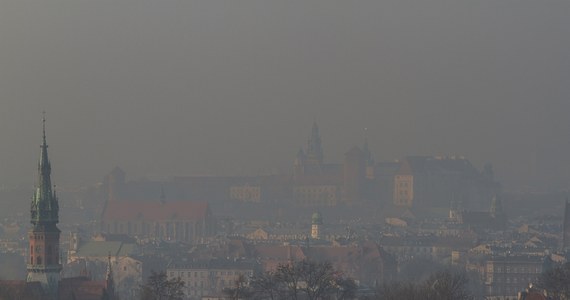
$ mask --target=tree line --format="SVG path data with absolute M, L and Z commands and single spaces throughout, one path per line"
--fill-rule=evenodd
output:
M 305 260 L 288 264 L 279 265 L 276 270 L 257 274 L 250 278 L 239 276 L 232 286 L 224 290 L 226 299 L 237 300 L 243 299 L 262 300 L 318 300 L 322 299 L 341 300 L 363 299 L 372 300 L 470 300 L 480 297 L 473 294 L 469 286 L 469 278 L 465 272 L 448 270 L 439 270 L 423 280 L 411 281 L 399 281 L 381 284 L 375 291 L 366 295 L 359 294 L 356 282 L 351 278 L 334 268 L 331 263 Z M 141 300 L 184 300 L 184 282 L 179 279 L 168 279 L 165 272 L 153 273 L 141 288 L 142 294 Z M 549 300 L 570 300 L 570 262 L 542 273 L 536 286 L 545 292 Z

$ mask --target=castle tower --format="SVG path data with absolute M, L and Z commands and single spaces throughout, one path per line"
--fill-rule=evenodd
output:
M 321 237 L 322 232 L 321 231 L 321 227 L 323 223 L 321 214 L 319 212 L 315 212 L 312 216 L 311 239 L 320 239 Z
M 306 162 L 310 164 L 317 164 L 319 165 L 323 163 L 323 158 L 324 158 L 320 135 L 318 126 L 315 121 L 312 128 L 311 134 L 308 139 L 307 147 L 306 152 Z
M 60 230 L 56 227 L 59 220 L 58 214 L 59 212 L 58 200 L 55 192 L 52 188 L 50 175 L 51 173 L 51 168 L 48 156 L 45 129 L 45 116 L 43 122 L 43 143 L 41 146 L 41 150 L 38 168 L 38 185 L 32 199 L 31 208 L 31 220 L 32 228 L 28 231 L 29 245 L 29 254 L 27 268 L 28 273 L 27 278 L 27 282 L 40 282 L 45 292 L 53 298 L 57 298 L 58 287 L 62 266 L 60 262 L 60 251 L 59 247 L 60 235 Z
M 107 175 L 104 181 L 107 188 L 108 200 L 111 201 L 116 201 L 121 199 L 126 180 L 126 174 L 122 169 L 117 166 L 112 170 L 110 174 Z

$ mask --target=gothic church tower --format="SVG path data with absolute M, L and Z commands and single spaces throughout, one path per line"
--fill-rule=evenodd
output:
M 59 208 L 55 190 L 52 190 L 51 180 L 50 176 L 51 172 L 51 168 L 48 156 L 45 129 L 45 116 L 43 122 L 43 144 L 40 146 L 41 150 L 38 168 L 38 185 L 32 199 L 31 206 L 31 220 L 32 228 L 28 231 L 29 245 L 29 254 L 27 268 L 28 273 L 27 278 L 27 282 L 40 282 L 45 291 L 53 298 L 57 298 L 58 287 L 62 266 L 60 260 L 60 251 L 59 247 L 60 235 L 60 230 L 57 228 Z
M 321 165 L 323 164 L 323 158 L 324 158 L 320 135 L 318 126 L 315 121 L 312 128 L 311 133 L 308 139 L 306 153 L 306 162 L 310 164 Z

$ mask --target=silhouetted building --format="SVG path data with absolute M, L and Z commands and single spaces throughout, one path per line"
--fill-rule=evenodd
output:
M 103 214 L 102 223 L 102 230 L 107 233 L 114 234 L 123 234 L 144 239 L 163 240 L 185 242 L 197 242 L 202 238 L 209 237 L 215 234 L 215 222 L 207 202 L 174 201 L 109 201 Z
M 504 257 L 496 257 L 491 259 L 486 262 L 485 284 L 486 288 L 486 296 L 490 298 L 497 297 L 496 299 L 510 297 L 509 299 L 516 299 L 518 292 L 528 286 L 529 283 L 537 282 L 538 278 L 543 271 L 543 258 L 536 256 L 506 256 Z
M 489 202 L 493 195 L 498 194 L 499 185 L 483 173 L 479 172 L 468 160 L 462 157 L 442 157 L 412 156 L 404 159 L 401 163 L 400 170 L 395 174 L 393 201 L 394 205 L 426 209 L 435 209 L 448 208 L 451 201 L 460 201 L 467 209 L 474 210 L 489 207 Z

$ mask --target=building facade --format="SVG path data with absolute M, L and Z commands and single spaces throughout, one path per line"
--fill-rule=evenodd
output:
M 108 201 L 102 219 L 102 231 L 111 234 L 123 234 L 140 239 L 160 240 L 184 242 L 191 243 L 198 242 L 202 239 L 211 236 L 215 234 L 215 221 L 209 208 L 208 203 L 202 202 L 178 201 Z
M 500 187 L 492 177 L 474 167 L 466 158 L 453 156 L 449 157 L 411 156 L 401 161 L 399 170 L 394 176 L 394 182 L 393 205 L 413 208 L 428 209 L 438 208 L 436 209 L 449 208 L 450 203 L 456 202 L 461 204 L 463 208 L 474 211 L 486 209 L 490 206 L 492 197 L 500 192 Z
M 507 256 L 505 257 L 496 257 L 487 261 L 485 267 L 485 276 L 486 296 L 490 299 L 517 299 L 517 294 L 531 283 L 536 283 L 540 274 L 543 272 L 543 258 L 538 256 Z
M 185 283 L 184 288 L 184 293 L 187 299 L 204 299 L 204 297 L 219 297 L 224 295 L 224 289 L 235 287 L 238 281 L 243 280 L 246 285 L 257 269 L 254 263 L 245 261 L 223 260 L 209 260 L 207 261 L 199 261 L 186 264 L 175 264 L 174 266 L 167 268 L 167 275 L 169 279 L 174 279 L 179 278 Z

